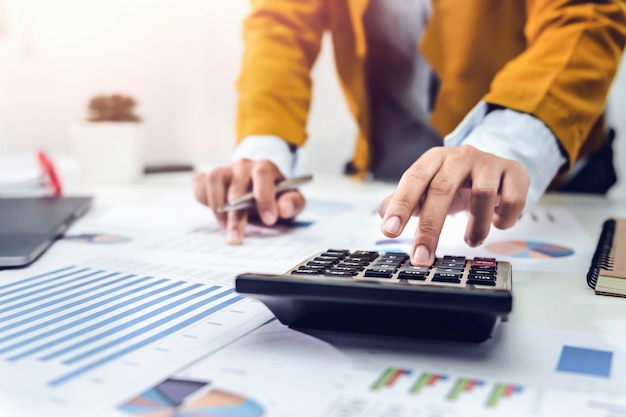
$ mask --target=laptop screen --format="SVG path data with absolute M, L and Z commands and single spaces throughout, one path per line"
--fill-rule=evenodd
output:
M 14 267 L 28 265 L 43 253 L 74 221 L 88 210 L 92 201 L 92 197 L 82 196 L 78 197 L 44 197 L 22 198 L 0 198 L 0 267 Z

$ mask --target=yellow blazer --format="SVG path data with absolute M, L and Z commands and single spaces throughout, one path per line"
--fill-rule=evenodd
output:
M 596 150 L 604 138 L 604 111 L 608 91 L 619 65 L 626 38 L 626 0 L 612 0 L 581 2 L 577 0 L 432 0 L 433 11 L 419 47 L 441 81 L 430 122 L 442 136 L 451 132 L 476 103 L 481 100 L 534 115 L 550 128 L 569 157 L 569 163 Z M 368 98 L 365 74 L 367 47 L 362 18 L 369 0 L 252 0 L 252 11 L 244 23 L 245 49 L 240 79 L 237 130 L 238 141 L 249 135 L 276 135 L 298 147 L 306 141 L 306 124 L 311 98 L 311 69 L 319 52 L 324 30 L 331 29 L 337 70 L 350 109 L 357 122 L 358 134 L 353 162 L 361 176 L 367 174 L 371 152 L 367 139 L 369 131 Z

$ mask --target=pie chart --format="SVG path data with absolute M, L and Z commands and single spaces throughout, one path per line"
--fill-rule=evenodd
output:
M 118 235 L 95 233 L 83 233 L 85 234 L 68 235 L 64 236 L 63 240 L 76 242 L 79 243 L 102 244 L 112 244 L 127 243 L 133 240 L 130 237 Z
M 505 241 L 493 242 L 485 246 L 487 250 L 501 256 L 530 259 L 547 259 L 565 257 L 572 255 L 575 251 L 570 248 L 563 246 L 545 242 L 518 240 Z
M 175 379 L 168 379 L 157 386 L 143 393 L 120 406 L 120 410 L 135 416 L 148 417 L 261 417 L 264 413 L 263 408 L 256 402 L 243 396 L 218 389 L 210 389 L 210 383 L 205 382 Z

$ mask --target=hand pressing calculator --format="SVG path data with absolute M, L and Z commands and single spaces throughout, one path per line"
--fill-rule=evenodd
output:
M 282 275 L 274 275 L 247 273 L 237 276 L 235 283 L 237 292 L 259 299 L 271 310 L 282 323 L 296 329 L 314 329 L 479 342 L 488 339 L 499 320 L 505 319 L 512 309 L 512 275 L 510 263 L 491 258 L 468 258 L 461 256 L 445 256 L 437 259 L 431 267 L 411 266 L 407 253 L 397 252 L 353 251 L 341 249 L 329 249 L 303 261 Z

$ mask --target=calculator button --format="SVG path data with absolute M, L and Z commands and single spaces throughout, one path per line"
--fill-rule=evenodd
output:
M 382 270 L 394 272 L 399 268 L 395 265 L 383 264 L 379 264 L 377 263 L 372 265 L 371 264 L 371 269 L 378 270 Z
M 393 271 L 391 271 L 383 269 L 368 269 L 364 271 L 364 276 L 367 277 L 388 278 L 389 278 L 393 275 Z
M 455 268 L 464 269 L 465 267 L 465 263 L 453 262 L 447 262 L 443 261 L 441 262 L 435 263 L 435 266 L 439 268 Z
M 343 249 L 329 249 L 324 253 L 326 254 L 330 254 L 337 255 L 335 254 L 342 255 L 347 255 L 351 252 L 349 250 Z
M 439 273 L 435 273 L 432 279 L 433 282 L 441 282 L 456 283 L 460 283 L 461 274 Z
M 342 261 L 341 263 L 337 264 L 337 266 L 350 267 L 355 269 L 356 270 L 360 270 L 364 269 L 367 264 L 365 264 L 350 262 Z
M 495 258 L 474 258 L 472 261 L 472 266 L 488 266 L 496 268 L 495 267 L 497 266 Z
M 410 256 L 405 252 L 385 252 L 384 251 L 383 256 L 403 256 L 407 258 Z
M 493 276 L 480 275 L 470 274 L 467 280 L 467 284 L 475 284 L 480 285 L 495 286 L 496 284 L 496 278 Z
M 403 263 L 404 261 L 397 259 L 379 258 L 381 259 L 376 260 L 376 263 L 379 264 L 394 264 L 398 265 Z
M 372 260 L 368 258 L 366 258 L 347 256 L 349 257 L 344 258 L 343 261 L 344 262 L 353 262 L 367 264 L 371 262 Z
M 412 271 L 419 272 L 427 274 L 430 272 L 431 268 L 428 267 L 416 266 L 409 265 L 402 268 L 403 271 Z
M 318 256 L 313 259 L 313 261 L 322 262 L 327 262 L 336 263 L 340 261 L 340 257 L 324 256 Z
M 379 256 L 379 253 L 374 251 L 355 251 L 350 255 L 354 256 L 358 256 L 372 258 L 372 259 L 375 258 Z
M 340 272 L 350 272 L 352 277 L 354 274 L 355 276 L 358 272 L 354 268 L 350 267 L 344 267 L 337 265 L 327 271 Z
M 315 269 L 297 269 L 299 270 L 294 270 L 290 273 L 293 275 L 321 275 L 323 272 L 323 270 Z
M 332 266 L 335 263 L 331 261 L 308 261 L 306 265 L 307 267 L 316 268 L 324 268 Z
M 346 256 L 345 260 L 348 260 L 360 262 L 368 262 L 366 263 L 372 262 L 375 258 L 376 257 L 372 258 L 364 256 L 357 256 L 351 255 L 347 257 Z
M 470 269 L 469 273 L 471 274 L 489 276 L 495 276 L 496 274 L 496 270 L 494 269 Z
M 428 274 L 420 271 L 408 270 L 404 269 L 406 270 L 401 270 L 398 274 L 398 278 L 401 279 L 425 280 L 426 280 Z
M 487 269 L 496 270 L 498 266 L 494 265 L 478 265 L 472 264 L 471 266 L 470 264 L 470 269 Z
M 462 274 L 464 270 L 463 268 L 445 268 L 437 267 L 436 270 L 436 272 L 442 273 L 455 274 Z
M 406 261 L 409 257 L 408 255 L 404 254 L 385 254 L 379 259 L 382 260 L 393 260 L 395 261 L 402 262 Z
M 324 276 L 339 277 L 346 277 L 348 278 L 353 276 L 354 275 L 352 272 L 346 271 L 338 271 L 330 270 L 326 272 L 325 271 Z
M 466 259 L 466 257 L 464 256 L 455 256 L 445 255 L 443 258 L 444 260 L 449 261 L 463 263 L 465 263 Z

